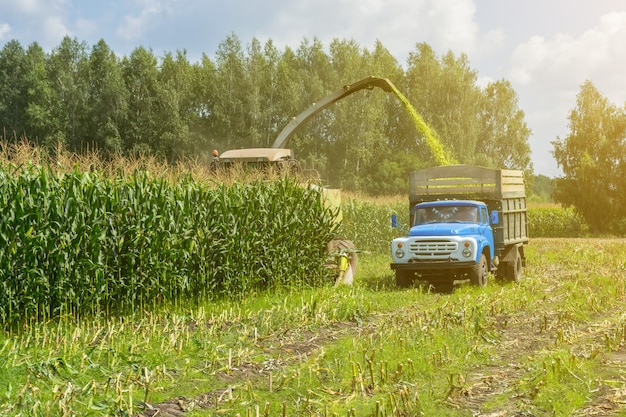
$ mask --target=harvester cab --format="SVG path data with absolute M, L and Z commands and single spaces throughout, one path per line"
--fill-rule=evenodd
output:
M 276 148 L 246 148 L 226 151 L 220 155 L 217 150 L 213 150 L 213 159 L 211 163 L 212 170 L 227 169 L 231 169 L 238 166 L 245 170 L 254 170 L 265 171 L 272 170 L 278 173 L 299 174 L 301 171 L 300 163 L 296 160 L 292 149 Z

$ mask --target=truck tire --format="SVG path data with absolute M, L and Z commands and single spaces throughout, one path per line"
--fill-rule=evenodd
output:
M 327 247 L 330 257 L 328 265 L 336 271 L 335 276 L 335 285 L 343 284 L 348 285 L 352 285 L 355 274 L 356 276 L 357 259 L 357 255 L 354 243 L 352 241 L 340 239 L 334 239 L 328 243 Z M 348 262 L 342 267 L 341 257 L 346 257 Z
M 480 260 L 471 270 L 469 275 L 471 284 L 476 286 L 483 287 L 487 285 L 489 271 L 485 254 L 481 254 Z
M 517 247 L 514 250 L 513 260 L 505 264 L 505 280 L 513 282 L 520 282 L 522 275 L 522 258 Z
M 396 286 L 402 288 L 407 288 L 411 286 L 413 281 L 413 274 L 410 272 L 406 271 L 396 270 Z

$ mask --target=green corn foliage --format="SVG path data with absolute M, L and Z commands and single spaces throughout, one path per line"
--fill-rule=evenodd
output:
M 347 238 L 353 241 L 359 250 L 380 254 L 388 254 L 390 242 L 408 230 L 408 202 L 403 198 L 392 201 L 379 202 L 356 198 L 344 198 L 342 202 L 342 213 L 343 219 L 340 232 Z M 400 229 L 391 228 L 391 216 L 397 213 Z
M 290 285 L 320 285 L 333 280 L 325 266 L 326 244 L 335 232 L 335 213 L 322 204 L 319 192 L 286 178 L 273 181 L 206 185 L 187 177 L 174 184 L 140 171 L 127 178 L 105 178 L 94 172 L 73 172 L 55 175 L 49 169 L 31 166 L 23 168 L 0 168 L 0 200 L 2 207 L 0 226 L 0 319 L 5 325 L 49 318 L 62 314 L 93 315 L 132 311 L 159 303 L 243 296 L 250 292 Z
M 534 237 L 584 237 L 588 232 L 588 227 L 582 217 L 573 208 L 553 207 L 539 207 L 528 209 L 529 236 Z

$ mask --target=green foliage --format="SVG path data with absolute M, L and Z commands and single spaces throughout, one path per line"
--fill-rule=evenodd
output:
M 623 308 L 626 297 L 626 282 L 622 278 L 626 251 L 622 239 L 537 239 L 527 248 L 528 262 L 523 281 L 515 284 L 490 283 L 487 287 L 458 286 L 451 294 L 432 293 L 421 288 L 402 289 L 374 284 L 392 279 L 389 271 L 383 273 L 384 256 L 364 257 L 360 278 L 353 287 L 289 288 L 259 293 L 242 299 L 213 301 L 196 305 L 167 306 L 127 316 L 76 321 L 69 317 L 33 324 L 13 333 L 0 333 L 0 414 L 7 417 L 52 415 L 109 416 L 164 414 L 178 405 L 189 416 L 223 415 L 356 416 L 439 416 L 512 415 L 560 416 L 607 414 L 607 405 L 624 393 L 626 370 L 616 364 L 622 355 L 626 326 Z
M 551 207 L 528 208 L 528 217 L 529 233 L 530 237 L 581 237 L 587 234 L 588 228 L 584 220 L 573 208 Z
M 549 203 L 553 202 L 554 189 L 555 185 L 555 180 L 544 175 L 538 174 L 540 175 L 534 175 L 529 178 L 527 177 L 528 181 L 528 185 L 527 189 L 529 202 L 536 203 Z
M 152 155 L 174 164 L 192 158 L 207 163 L 213 150 L 269 146 L 293 117 L 340 87 L 372 75 L 390 79 L 407 98 L 406 102 L 379 89 L 359 92 L 315 116 L 301 127 L 288 145 L 307 169 L 316 169 L 330 186 L 376 195 L 391 195 L 404 191 L 408 170 L 453 161 L 533 171 L 529 161 L 528 134 L 523 113 L 517 107 L 517 96 L 507 81 L 499 81 L 481 89 L 477 84 L 477 76 L 465 55 L 457 56 L 449 52 L 440 57 L 426 44 L 418 44 L 405 70 L 379 41 L 371 51 L 350 40 L 334 39 L 327 48 L 319 39 L 304 39 L 296 49 L 277 50 L 271 39 L 264 44 L 253 38 L 246 46 L 232 33 L 218 47 L 213 60 L 204 54 L 198 62 L 189 62 L 185 51 L 165 52 L 161 58 L 140 45 L 127 56 L 117 57 L 102 39 L 93 48 L 68 36 L 48 55 L 35 42 L 25 51 L 16 40 L 6 43 L 0 54 L 0 124 L 6 140 L 17 140 L 23 136 L 52 149 L 60 143 L 73 153 L 96 150 L 107 156 Z M 418 111 L 413 115 L 406 111 L 409 104 Z
M 342 212 L 343 220 L 341 226 L 341 233 L 347 238 L 353 241 L 358 250 L 380 254 L 388 254 L 390 242 L 402 232 L 391 227 L 391 214 L 397 214 L 400 225 L 404 225 L 404 229 L 408 229 L 408 200 L 399 197 L 380 200 L 370 200 L 362 198 L 344 197 L 342 204 Z
M 28 76 L 25 71 L 25 51 L 18 41 L 13 40 L 6 43 L 0 52 L 0 91 L 3 91 L 0 101 L 0 127 L 15 135 L 22 135 L 26 127 L 24 121 L 27 104 L 27 91 L 29 86 L 26 78 Z
M 3 168 L 0 172 L 0 201 L 3 208 L 0 231 L 0 321 L 6 323 L 71 314 L 77 315 L 132 311 L 159 302 L 174 303 L 226 296 L 237 297 L 254 291 L 285 286 L 319 285 L 332 280 L 324 265 L 327 244 L 334 232 L 334 213 L 323 205 L 318 191 L 304 187 L 288 178 L 271 182 L 255 181 L 248 183 L 217 184 L 212 187 L 187 178 L 173 184 L 139 170 L 131 177 L 105 178 L 96 172 L 84 173 L 76 171 L 56 176 L 49 169 L 30 166 L 21 168 Z
M 478 116 L 481 126 L 479 135 L 482 139 L 478 142 L 482 145 L 476 150 L 477 155 L 475 160 L 478 165 L 500 168 L 519 169 L 523 170 L 532 167 L 530 146 L 528 140 L 531 132 L 524 120 L 524 112 L 518 108 L 518 101 L 517 96 L 510 82 L 504 80 L 488 83 L 483 92 L 484 99 L 482 109 Z
M 93 48 L 89 58 L 89 64 L 88 75 L 89 79 L 87 104 L 81 116 L 85 124 L 85 137 L 89 138 L 89 142 L 93 148 L 107 154 L 119 152 L 122 150 L 123 140 L 121 136 L 121 128 L 128 110 L 129 94 L 123 79 L 121 66 L 117 58 L 102 39 Z
M 566 137 L 553 142 L 555 159 L 562 168 L 565 176 L 556 180 L 555 200 L 567 206 L 574 206 L 581 214 L 594 232 L 611 233 L 616 232 L 616 225 L 623 223 L 626 216 L 626 111 L 608 102 L 588 80 L 582 87 L 577 99 L 577 106 L 569 114 L 570 132 Z

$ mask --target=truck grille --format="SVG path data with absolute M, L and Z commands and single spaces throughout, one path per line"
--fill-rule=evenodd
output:
M 418 256 L 447 256 L 453 254 L 457 249 L 457 242 L 441 241 L 419 241 L 410 243 L 410 252 Z

